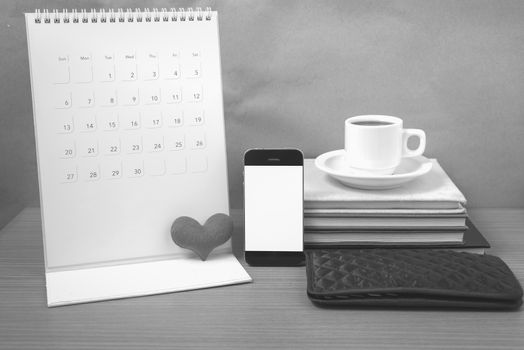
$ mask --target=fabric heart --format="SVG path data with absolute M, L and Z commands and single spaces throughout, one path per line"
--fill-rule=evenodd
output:
M 174 243 L 183 248 L 192 250 L 200 257 L 202 261 L 205 261 L 212 250 L 221 245 L 230 239 L 233 229 L 233 221 L 227 214 L 218 213 L 210 217 L 203 226 L 194 219 L 186 216 L 179 217 L 174 222 L 171 228 L 171 235 Z

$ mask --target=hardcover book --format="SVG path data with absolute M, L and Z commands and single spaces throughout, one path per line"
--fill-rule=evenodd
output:
M 372 248 L 376 247 L 387 248 L 408 248 L 449 249 L 457 251 L 464 251 L 482 254 L 491 246 L 486 239 L 471 221 L 471 219 L 466 220 L 467 229 L 463 232 L 459 231 L 433 231 L 429 230 L 425 231 L 386 230 L 336 231 L 309 231 L 305 232 L 304 239 L 305 248 L 331 248 L 335 247 L 354 248 Z
M 379 190 L 373 191 L 356 189 L 344 185 L 320 171 L 314 164 L 314 159 L 306 159 L 304 165 L 304 209 L 459 209 L 464 207 L 466 203 L 465 197 L 442 168 L 436 159 L 432 159 L 433 167 L 429 173 L 401 187 L 389 190 Z

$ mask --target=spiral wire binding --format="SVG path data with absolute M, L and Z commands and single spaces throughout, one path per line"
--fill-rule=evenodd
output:
M 116 10 L 110 9 L 107 10 L 103 9 L 91 9 L 89 12 L 85 9 L 78 10 L 74 9 L 69 12 L 66 8 L 61 11 L 55 9 L 50 13 L 48 9 L 35 9 L 34 23 L 90 23 L 143 22 L 154 22 L 203 21 L 210 21 L 212 17 L 212 8 L 206 7 L 204 11 L 201 7 L 196 7 L 195 9 L 191 8 L 169 8 L 154 9 L 145 8 L 143 11 L 138 8 L 133 9 L 129 8 L 125 9 L 120 8 Z

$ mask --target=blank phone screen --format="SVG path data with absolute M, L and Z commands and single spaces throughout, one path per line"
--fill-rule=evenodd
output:
M 303 166 L 281 166 L 251 165 L 244 168 L 245 205 L 245 251 L 280 251 L 299 252 L 303 250 Z

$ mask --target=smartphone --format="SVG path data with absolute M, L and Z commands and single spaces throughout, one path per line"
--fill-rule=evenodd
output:
M 245 259 L 248 264 L 254 266 L 300 266 L 304 264 L 303 241 L 303 155 L 299 149 L 249 149 L 244 156 L 244 197 L 245 219 Z

